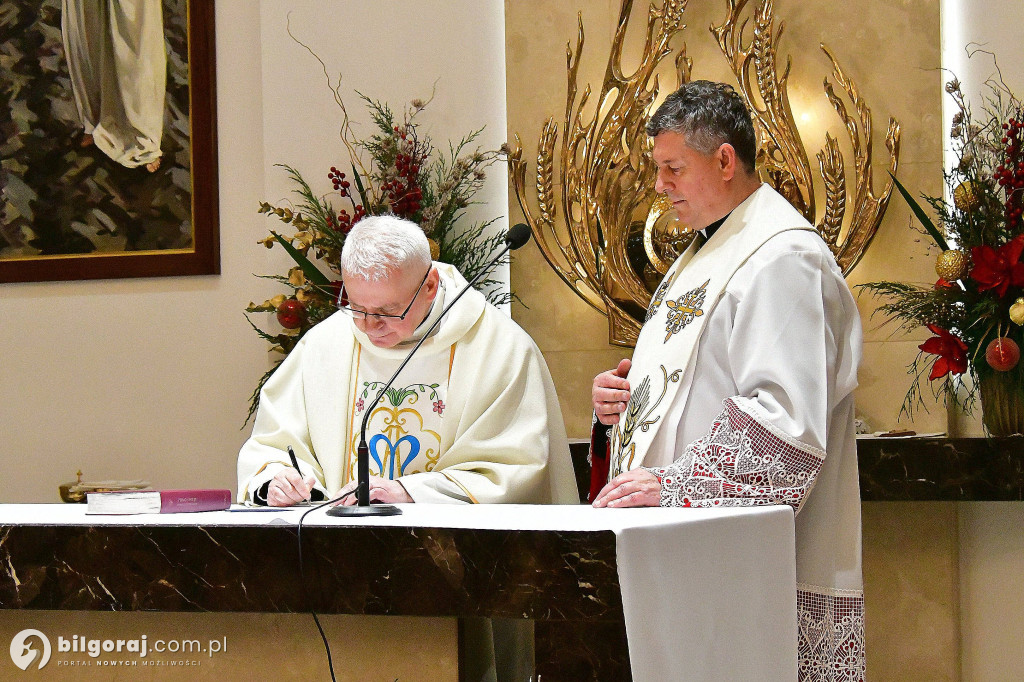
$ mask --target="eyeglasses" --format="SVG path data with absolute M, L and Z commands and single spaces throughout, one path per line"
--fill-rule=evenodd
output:
M 348 315 L 356 319 L 373 319 L 381 321 L 390 320 L 394 320 L 401 321 L 405 319 L 419 295 L 433 267 L 429 267 L 427 271 L 420 283 L 412 299 L 406 308 L 400 315 L 377 313 L 372 313 L 354 309 L 347 305 L 340 304 L 340 301 L 347 301 L 347 295 L 343 284 L 338 298 L 339 304 L 338 309 Z

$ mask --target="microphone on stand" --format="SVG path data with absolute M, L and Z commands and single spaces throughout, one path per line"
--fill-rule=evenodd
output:
M 369 452 L 366 437 L 366 432 L 369 418 L 376 406 L 423 343 L 437 327 L 447 313 L 463 295 L 509 251 L 518 249 L 527 243 L 531 236 L 530 227 L 521 223 L 509 229 L 505 237 L 505 246 L 486 267 L 482 268 L 452 300 L 448 302 L 438 317 L 409 352 L 399 367 L 369 404 L 362 419 L 360 430 L 360 439 L 357 449 L 357 504 L 353 506 L 335 506 L 326 513 L 330 516 L 384 516 L 401 514 L 401 510 L 394 505 L 380 504 L 371 504 L 369 500 Z

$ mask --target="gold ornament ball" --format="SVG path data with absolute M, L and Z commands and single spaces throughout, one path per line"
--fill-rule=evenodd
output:
M 954 282 L 961 279 L 967 274 L 968 266 L 968 260 L 967 255 L 963 250 L 951 250 L 945 251 L 938 256 L 935 268 L 937 274 L 943 279 L 949 282 Z
M 1018 325 L 1024 324 L 1024 297 L 1017 299 L 1011 306 L 1009 310 L 1009 316 L 1012 322 Z
M 957 209 L 965 212 L 970 211 L 977 207 L 979 203 L 980 192 L 976 182 L 970 181 L 966 181 L 959 184 L 954 190 L 954 204 Z

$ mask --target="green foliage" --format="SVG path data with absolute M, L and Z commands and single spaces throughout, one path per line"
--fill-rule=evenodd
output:
M 895 175 L 890 172 L 889 174 L 892 178 L 899 192 L 910 207 L 914 214 L 928 233 L 935 241 L 939 248 L 944 251 L 950 249 L 943 237 L 920 205 L 913 197 Z
M 330 284 L 330 280 L 320 272 L 316 266 L 288 241 L 272 230 L 271 232 L 273 236 L 293 259 L 302 271 L 306 279 L 316 285 L 327 288 Z
M 263 276 L 281 282 L 289 292 L 245 308 L 248 313 L 277 311 L 284 302 L 295 299 L 306 313 L 298 327 L 269 333 L 250 323 L 273 350 L 286 355 L 311 328 L 334 313 L 341 285 L 340 254 L 350 227 L 367 215 L 393 214 L 419 223 L 438 254 L 436 260 L 454 265 L 468 280 L 484 271 L 476 286 L 493 304 L 507 302 L 511 295 L 500 291 L 489 261 L 504 247 L 504 234 L 492 234 L 496 220 L 468 223 L 466 211 L 485 182 L 487 168 L 504 157 L 504 152 L 474 147 L 483 129 L 475 130 L 449 146 L 446 154 L 438 153 L 428 136 L 422 133 L 417 117 L 429 103 L 414 99 L 399 117 L 388 105 L 359 93 L 369 112 L 375 131 L 363 140 L 353 137 L 343 103 L 342 141 L 350 156 L 346 165 L 331 168 L 327 176 L 334 190 L 320 195 L 295 167 L 279 163 L 295 186 L 296 201 L 280 206 L 261 201 L 259 213 L 276 218 L 295 231 L 289 235 L 274 230 L 260 242 L 268 248 L 283 247 L 295 264 L 286 275 Z M 262 386 L 277 366 L 264 374 L 252 396 L 248 419 L 255 415 Z

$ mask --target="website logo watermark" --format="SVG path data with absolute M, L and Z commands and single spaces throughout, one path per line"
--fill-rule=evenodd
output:
M 16 634 L 12 639 L 10 647 L 11 658 L 15 665 L 24 671 L 38 658 L 38 669 L 42 669 L 49 661 L 51 656 L 51 646 L 49 640 L 44 633 L 34 629 L 25 629 Z M 34 648 L 41 644 L 41 649 Z
M 202 663 L 198 656 L 205 653 L 208 658 L 227 651 L 227 638 L 211 639 L 204 642 L 197 639 L 151 639 L 145 634 L 133 639 L 91 639 L 83 635 L 57 636 L 55 649 L 51 647 L 50 639 L 41 631 L 34 629 L 24 629 L 11 639 L 10 652 L 11 658 L 15 665 L 23 671 L 34 665 L 41 670 L 54 655 L 56 666 L 94 666 L 101 667 L 124 666 L 198 666 Z M 171 656 L 172 660 L 151 660 L 151 654 L 158 658 Z

